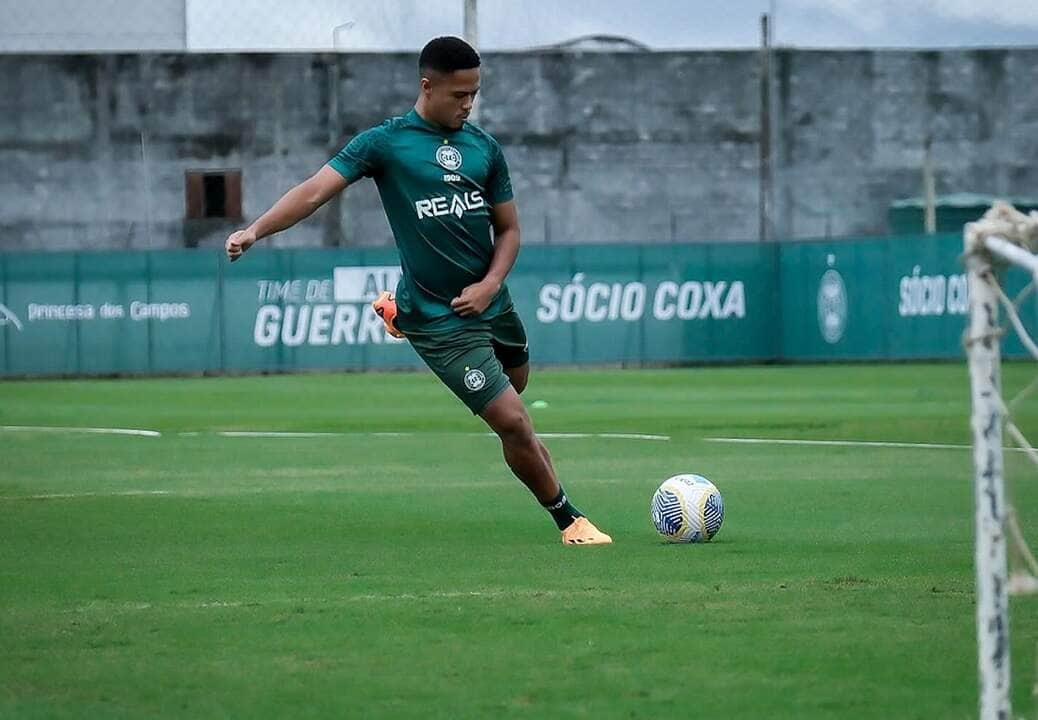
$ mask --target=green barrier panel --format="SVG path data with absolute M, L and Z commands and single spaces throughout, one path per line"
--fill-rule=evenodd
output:
M 75 323 L 79 333 L 79 362 L 73 373 L 100 374 L 113 372 L 142 373 L 153 371 L 155 350 L 150 323 L 136 318 L 147 312 L 151 284 L 150 268 L 155 260 L 146 253 L 127 253 L 83 254 L 75 256 L 78 270 L 78 297 L 80 302 L 92 305 L 97 319 Z M 118 358 L 118 364 L 113 367 L 113 358 Z M 46 301 L 50 299 L 45 295 L 39 299 Z
M 959 260 L 962 239 L 958 235 L 904 236 L 835 242 L 543 246 L 525 247 L 508 283 L 527 328 L 533 361 L 544 364 L 629 364 L 752 361 L 886 360 L 960 357 L 967 302 L 965 276 Z M 233 265 L 215 251 L 0 254 L 0 375 L 132 374 L 422 367 L 422 363 L 407 344 L 387 336 L 369 304 L 383 288 L 394 287 L 400 271 L 393 249 L 257 250 Z M 1028 281 L 1024 273 L 1011 269 L 1006 279 L 1007 292 L 1016 293 Z M 1006 356 L 1025 356 L 1023 345 L 1010 336 L 1005 347 Z M 1025 323 L 1035 323 L 1038 309 L 1032 297 L 1022 309 Z
M 80 324 L 74 319 L 89 314 L 88 310 L 78 302 L 77 256 L 72 254 L 27 253 L 6 255 L 3 270 L 4 285 L 0 297 L 5 309 L 4 342 L 5 374 L 69 374 L 78 372 L 80 357 L 78 338 Z
M 774 283 L 777 246 L 754 244 L 672 245 L 584 246 L 545 248 L 523 256 L 519 276 L 509 280 L 513 298 L 527 326 L 534 360 L 547 363 L 628 363 L 745 360 L 763 360 L 773 357 L 772 315 L 778 312 Z
M 399 274 L 397 254 L 392 249 L 344 250 L 255 251 L 239 263 L 222 262 L 222 299 L 225 347 L 223 370 L 353 369 L 418 367 L 422 363 L 406 344 L 387 335 L 369 303 L 386 287 L 394 287 Z
M 957 235 L 911 236 L 836 242 L 793 242 L 782 244 L 779 281 L 783 296 L 781 360 L 899 360 L 961 357 L 968 302 L 966 275 L 960 257 L 962 250 L 962 236 Z M 1024 272 L 1012 268 L 1003 282 L 1010 296 L 1022 289 L 1028 280 Z M 1007 336 L 1003 352 L 1008 357 L 1026 357 L 1026 352 L 1015 335 Z M 1033 300 L 1020 309 L 1026 325 L 1035 328 L 1035 304 Z

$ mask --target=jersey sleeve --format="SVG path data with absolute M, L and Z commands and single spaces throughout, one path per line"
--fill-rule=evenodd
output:
M 381 126 L 376 126 L 358 134 L 329 161 L 328 165 L 338 172 L 350 184 L 363 177 L 371 177 L 379 172 L 382 161 L 382 153 L 386 132 L 385 128 Z
M 486 184 L 486 198 L 491 205 L 495 205 L 505 203 L 513 199 L 513 192 L 508 167 L 500 146 L 495 142 Z

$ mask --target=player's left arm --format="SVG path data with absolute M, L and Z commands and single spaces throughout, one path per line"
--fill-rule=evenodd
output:
M 500 290 L 518 255 L 520 244 L 520 234 L 518 214 L 514 200 L 494 205 L 491 209 L 490 215 L 494 233 L 494 253 L 488 270 L 483 280 L 467 287 L 451 303 L 452 308 L 460 315 L 467 317 L 481 314 L 490 304 Z

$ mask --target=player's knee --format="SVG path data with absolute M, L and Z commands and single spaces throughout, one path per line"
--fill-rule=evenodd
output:
M 517 444 L 533 442 L 535 438 L 529 417 L 523 411 L 510 412 L 496 424 L 495 430 L 503 442 Z

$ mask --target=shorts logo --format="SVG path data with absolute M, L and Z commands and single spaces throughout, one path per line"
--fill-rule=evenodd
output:
M 456 171 L 461 167 L 463 160 L 461 152 L 451 145 L 442 145 L 437 148 L 436 155 L 436 160 L 440 166 L 449 171 Z
M 483 389 L 486 383 L 486 378 L 483 372 L 477 369 L 467 371 L 464 377 L 464 383 L 468 390 L 475 392 Z

